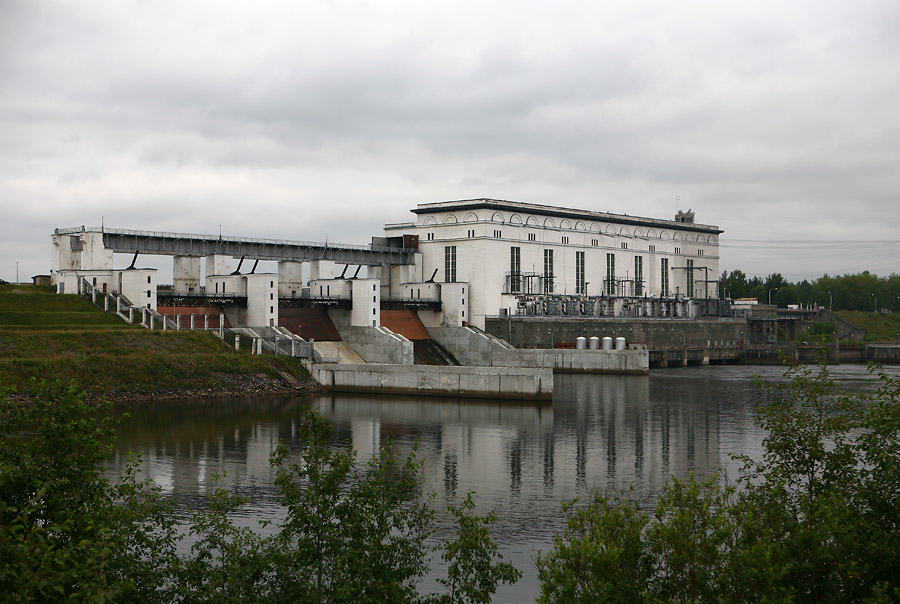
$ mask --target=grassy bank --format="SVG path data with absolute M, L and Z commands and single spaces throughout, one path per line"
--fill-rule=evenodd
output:
M 257 356 L 244 352 L 236 353 L 212 334 L 187 331 L 149 331 L 137 326 L 128 326 L 115 316 L 103 312 L 78 296 L 54 294 L 50 291 L 24 286 L 4 286 L 0 291 L 0 385 L 14 388 L 17 393 L 28 394 L 35 380 L 74 380 L 92 395 L 117 397 L 158 396 L 255 392 L 287 387 L 286 375 L 307 386 L 312 386 L 308 373 L 297 361 L 285 357 Z
M 849 311 L 839 311 L 835 313 L 843 319 L 866 330 L 866 342 L 890 342 L 894 343 L 900 341 L 900 314 L 889 314 L 869 312 Z

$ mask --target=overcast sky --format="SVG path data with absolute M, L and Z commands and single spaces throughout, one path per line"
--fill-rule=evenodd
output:
M 0 249 L 0 278 L 23 280 L 49 271 L 50 232 L 56 227 L 100 224 L 115 228 L 211 233 L 274 238 L 366 244 L 386 223 L 412 220 L 409 210 L 421 202 L 488 197 L 661 218 L 692 208 L 699 222 L 723 228 L 720 269 L 763 275 L 778 271 L 791 280 L 868 270 L 884 276 L 900 270 L 900 2 L 889 0 L 533 2 L 527 1 L 92 0 L 88 1 L 0 0 L 0 205 L 4 225 Z

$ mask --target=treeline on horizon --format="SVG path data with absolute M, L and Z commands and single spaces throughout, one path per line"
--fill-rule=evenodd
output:
M 755 298 L 762 304 L 768 303 L 771 291 L 771 302 L 782 308 L 792 304 L 808 306 L 816 305 L 837 311 L 842 310 L 869 312 L 880 311 L 900 312 L 900 275 L 892 274 L 888 277 L 880 277 L 865 271 L 858 274 L 838 276 L 825 275 L 813 281 L 805 280 L 798 283 L 789 282 L 778 272 L 763 278 L 758 276 L 749 277 L 739 269 L 730 272 L 724 271 L 720 278 L 719 290 L 720 296 L 733 299 L 746 298 Z

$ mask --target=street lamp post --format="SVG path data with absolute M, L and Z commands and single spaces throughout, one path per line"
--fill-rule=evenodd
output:
M 877 297 L 875 293 L 872 293 L 872 294 L 874 301 L 874 310 L 876 314 L 878 312 Z
M 777 291 L 778 288 L 773 288 L 768 291 L 768 295 L 769 305 L 773 304 L 772 303 L 772 293 L 773 291 Z
M 829 311 L 833 311 L 833 307 L 832 302 L 833 304 L 833 299 L 832 292 L 830 291 L 828 292 L 829 296 Z

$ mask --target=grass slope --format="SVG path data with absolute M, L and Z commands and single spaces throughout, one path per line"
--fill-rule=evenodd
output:
M 27 393 L 35 380 L 73 380 L 94 395 L 137 395 L 170 394 L 182 391 L 234 391 L 246 386 L 249 378 L 265 378 L 274 384 L 280 373 L 288 373 L 303 383 L 309 379 L 308 374 L 297 361 L 288 358 L 255 356 L 246 352 L 236 353 L 211 334 L 194 331 L 149 331 L 137 326 L 129 326 L 111 314 L 105 313 L 78 296 L 62 295 L 26 286 L 3 286 L 0 290 L 0 385 L 13 388 L 20 393 Z
M 870 312 L 848 311 L 839 311 L 835 313 L 845 320 L 866 330 L 866 340 L 870 342 L 897 342 L 900 338 L 900 314 L 887 314 Z

